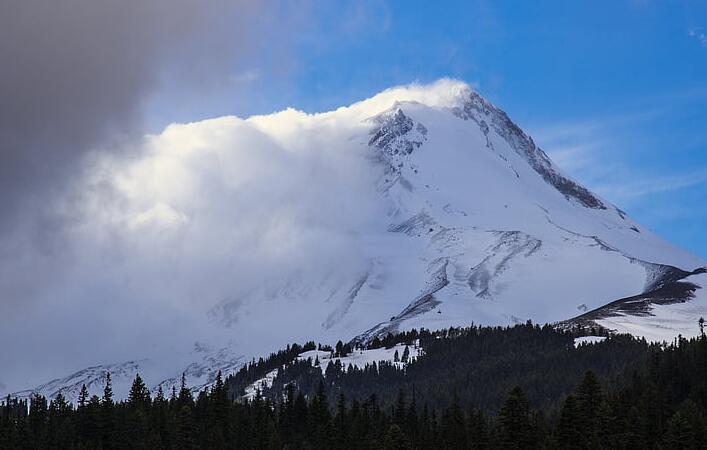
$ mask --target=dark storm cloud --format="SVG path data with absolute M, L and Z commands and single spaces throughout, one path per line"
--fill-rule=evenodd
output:
M 244 2 L 209 0 L 127 0 L 8 0 L 0 5 L 0 206 L 0 236 L 13 227 L 35 227 L 43 233 L 52 233 L 53 219 L 48 211 L 49 199 L 70 182 L 85 152 L 109 138 L 140 133 L 140 112 L 145 100 L 158 86 L 161 75 L 171 68 L 170 75 L 205 84 L 217 77 L 225 77 L 231 63 L 240 51 L 247 47 L 247 20 L 255 7 Z
M 104 212 L 102 207 L 88 208 L 87 201 L 120 209 L 121 200 L 108 183 L 86 183 L 97 160 L 118 160 L 122 165 L 143 157 L 147 117 L 155 107 L 166 109 L 165 104 L 191 111 L 190 100 L 222 92 L 224 86 L 254 75 L 259 55 L 267 53 L 278 64 L 285 59 L 287 40 L 277 38 L 292 29 L 293 17 L 282 9 L 302 9 L 295 5 L 241 0 L 7 0 L 0 2 L 0 315 L 7 326 L 0 328 L 0 339 L 16 336 L 18 328 L 32 321 L 37 340 L 6 348 L 0 358 L 13 363 L 2 366 L 0 377 L 7 386 L 25 378 L 47 358 L 73 367 L 81 357 L 75 343 L 84 342 L 87 335 L 114 351 L 126 347 L 122 335 L 131 335 L 131 330 L 164 329 L 165 325 L 128 323 L 125 313 L 141 306 L 152 311 L 145 316 L 160 317 L 161 303 L 152 307 L 149 286 L 137 288 L 129 279 L 151 265 L 137 258 L 111 227 L 102 228 L 100 244 L 85 237 L 85 227 Z M 165 324 L 177 319 L 178 313 L 165 313 Z M 111 276 L 122 269 L 129 268 L 130 276 Z M 162 113 L 162 121 L 174 121 L 172 115 Z M 57 340 L 67 345 L 51 346 Z

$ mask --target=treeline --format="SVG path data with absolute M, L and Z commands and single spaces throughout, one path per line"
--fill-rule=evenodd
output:
M 556 414 L 564 397 L 573 391 L 588 369 L 615 385 L 620 375 L 643 366 L 649 355 L 649 344 L 627 335 L 616 336 L 600 345 L 587 345 L 574 349 L 575 333 L 528 323 L 511 327 L 480 327 L 452 328 L 439 331 L 414 330 L 373 340 L 365 349 L 384 347 L 391 348 L 397 344 L 420 345 L 424 354 L 403 370 L 388 362 L 374 363 L 361 367 L 342 365 L 333 360 L 325 368 L 315 367 L 316 361 L 297 360 L 295 355 L 281 366 L 270 388 L 261 388 L 263 397 L 275 401 L 283 395 L 287 386 L 294 384 L 307 396 L 314 395 L 320 383 L 324 384 L 327 397 L 333 402 L 341 392 L 351 399 L 364 400 L 374 394 L 383 408 L 390 408 L 397 400 L 397 393 L 401 390 L 411 396 L 414 388 L 418 402 L 439 410 L 449 406 L 455 398 L 462 408 L 478 408 L 488 412 L 496 412 L 512 388 L 519 386 L 525 391 L 530 401 L 540 409 Z M 241 372 L 227 378 L 226 383 L 235 397 L 245 394 L 243 389 L 257 380 Z M 268 369 L 258 371 L 260 377 L 277 366 L 266 360 L 264 366 Z M 338 351 L 330 349 L 333 356 Z M 361 351 L 355 347 L 352 352 Z
M 220 373 L 213 387 L 193 396 L 183 379 L 182 387 L 166 396 L 161 390 L 152 395 L 137 376 L 126 401 L 114 401 L 109 377 L 102 397 L 91 396 L 83 389 L 76 406 L 59 396 L 51 401 L 36 395 L 28 404 L 10 399 L 0 406 L 0 449 L 113 449 L 136 448 L 165 449 L 529 449 L 675 449 L 704 448 L 707 437 L 707 338 L 679 339 L 670 345 L 650 346 L 628 337 L 611 338 L 607 342 L 573 349 L 565 334 L 529 325 L 505 329 L 455 329 L 431 340 L 417 336 L 429 353 L 400 373 L 409 374 L 429 359 L 451 363 L 452 355 L 462 360 L 467 356 L 452 344 L 461 342 L 471 354 L 487 354 L 476 362 L 504 379 L 503 368 L 513 372 L 529 368 L 525 359 L 534 357 L 557 366 L 572 360 L 558 355 L 549 359 L 538 353 L 538 342 L 526 345 L 520 337 L 552 335 L 570 344 L 565 353 L 607 354 L 632 348 L 624 339 L 645 357 L 632 356 L 641 363 L 625 367 L 621 375 L 598 376 L 594 371 L 585 371 L 569 391 L 555 402 L 534 401 L 529 391 L 538 395 L 560 381 L 552 376 L 542 380 L 542 368 L 536 367 L 530 386 L 510 386 L 497 409 L 464 404 L 461 394 L 470 397 L 468 392 L 454 393 L 464 378 L 459 365 L 452 364 L 430 373 L 440 392 L 452 391 L 449 403 L 441 407 L 427 400 L 416 383 L 392 392 L 393 401 L 384 403 L 376 393 L 360 399 L 342 389 L 332 398 L 331 380 L 319 370 L 319 383 L 312 394 L 290 382 L 275 401 L 258 395 L 251 401 L 235 401 Z M 492 346 L 475 347 L 474 339 L 487 333 L 495 338 L 480 338 L 489 346 L 502 336 L 518 348 L 509 356 L 503 356 Z M 617 362 L 607 355 L 603 358 L 584 360 L 601 362 L 600 370 L 609 370 Z M 469 392 L 489 390 L 489 386 L 469 378 Z M 545 350 L 554 355 L 557 349 L 549 338 Z M 499 365 L 515 358 L 519 369 Z M 310 361 L 291 362 L 291 367 L 312 366 Z M 549 366 L 544 369 L 550 374 L 564 372 Z

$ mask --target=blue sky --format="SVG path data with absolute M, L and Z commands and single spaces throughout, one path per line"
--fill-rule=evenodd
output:
M 310 112 L 329 110 L 367 97 L 387 87 L 416 81 L 427 82 L 443 77 L 459 78 L 474 85 L 484 96 L 507 111 L 566 171 L 667 239 L 707 258 L 707 2 L 619 1 L 582 2 L 400 1 L 323 2 L 292 5 L 278 19 L 252 25 L 280 29 L 271 39 L 252 43 L 250 53 L 236 62 L 228 78 L 210 92 L 180 95 L 178 87 L 169 85 L 154 99 L 150 110 L 155 128 L 172 121 L 186 121 L 226 114 L 247 115 L 265 113 L 291 106 Z

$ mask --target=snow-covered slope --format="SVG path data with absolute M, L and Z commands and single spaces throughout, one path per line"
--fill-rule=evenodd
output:
M 89 367 L 64 377 L 52 380 L 35 388 L 12 393 L 12 397 L 29 398 L 36 393 L 52 398 L 60 393 L 72 402 L 76 400 L 83 385 L 86 385 L 89 395 L 102 396 L 108 373 L 110 373 L 113 392 L 117 399 L 126 399 L 132 383 L 138 374 L 149 383 L 148 388 L 154 394 L 161 388 L 167 397 L 175 388 L 177 392 L 181 387 L 181 379 L 183 373 L 188 388 L 195 393 L 210 385 L 214 382 L 219 371 L 225 374 L 233 373 L 245 362 L 244 357 L 238 353 L 235 347 L 231 344 L 219 349 L 212 349 L 205 345 L 196 343 L 191 351 L 183 353 L 170 355 L 167 361 L 146 359 Z
M 316 116 L 292 117 L 312 127 L 328 125 L 332 116 L 351 116 L 354 144 L 367 147 L 369 156 L 381 173 L 377 188 L 386 207 L 385 228 L 356 237 L 368 258 L 365 266 L 351 274 L 331 273 L 330 267 L 308 280 L 299 275 L 232 301 L 226 301 L 210 311 L 212 319 L 224 325 L 237 323 L 237 315 L 260 316 L 263 305 L 274 299 L 281 308 L 305 311 L 308 335 L 333 339 L 339 337 L 362 339 L 414 327 L 436 328 L 473 322 L 485 324 L 523 322 L 529 319 L 538 322 L 560 322 L 618 299 L 647 292 L 675 267 L 691 272 L 705 262 L 672 246 L 629 218 L 624 212 L 567 177 L 508 116 L 462 84 L 444 81 L 398 102 L 391 91 L 350 108 Z M 682 329 L 666 326 L 654 337 L 669 338 Z M 283 142 L 294 139 L 289 132 L 272 129 L 274 136 Z M 256 118 L 261 129 L 268 131 L 273 117 Z M 682 327 L 693 327 L 697 318 L 686 317 Z M 366 117 L 372 103 L 381 107 L 381 111 Z M 432 90 L 445 90 L 430 100 Z M 388 106 L 379 97 L 392 97 Z
M 698 333 L 697 319 L 707 313 L 707 275 L 698 271 L 706 262 L 671 245 L 563 173 L 506 114 L 460 82 L 443 80 L 428 86 L 412 86 L 388 90 L 370 99 L 331 112 L 311 115 L 291 110 L 247 119 L 247 123 L 292 152 L 311 146 L 324 146 L 365 157 L 376 180 L 376 194 L 382 213 L 368 222 L 372 224 L 349 235 L 358 251 L 356 255 L 341 254 L 341 263 L 292 269 L 247 292 L 231 292 L 207 311 L 213 326 L 228 328 L 239 354 L 249 358 L 284 346 L 288 342 L 309 340 L 335 342 L 339 339 L 362 341 L 401 330 L 424 327 L 432 329 L 471 324 L 509 324 L 528 321 L 559 323 L 565 326 L 592 325 L 660 340 Z M 183 132 L 216 129 L 220 139 L 240 129 L 227 120 L 181 125 Z M 609 306 L 617 300 L 634 299 L 641 296 L 641 308 Z M 39 389 L 48 394 L 59 386 L 74 383 L 73 378 Z M 239 359 L 229 359 L 223 369 L 237 366 Z M 169 377 L 152 376 L 153 386 Z M 201 138 L 194 148 L 209 147 Z M 137 368 L 117 369 L 132 374 Z M 342 211 L 352 206 L 341 203 Z
M 355 348 L 350 354 L 342 357 L 333 355 L 331 351 L 311 350 L 303 352 L 297 356 L 297 360 L 310 361 L 313 367 L 319 367 L 324 375 L 329 364 L 339 363 L 344 370 L 351 366 L 363 369 L 368 365 L 384 362 L 390 363 L 399 369 L 403 368 L 423 354 L 423 350 L 419 345 L 419 339 L 411 345 L 400 343 L 388 348 L 383 347 L 372 349 Z M 279 372 L 279 369 L 273 369 L 264 376 L 245 388 L 244 398 L 251 400 L 257 396 L 258 392 L 271 387 Z M 407 347 L 408 355 L 406 359 L 402 360 Z

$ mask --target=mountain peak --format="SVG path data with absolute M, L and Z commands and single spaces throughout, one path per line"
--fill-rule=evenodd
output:
M 237 343 L 226 352 L 212 352 L 224 345 L 200 346 L 183 361 L 146 379 L 147 384 L 178 383 L 177 368 L 187 367 L 188 375 L 206 385 L 217 369 L 234 370 L 244 362 L 297 341 L 365 340 L 415 328 L 436 329 L 473 324 L 502 325 L 527 322 L 590 325 L 660 340 L 697 334 L 697 319 L 707 313 L 707 274 L 691 269 L 704 262 L 673 247 L 565 175 L 510 117 L 462 82 L 446 79 L 427 85 L 415 84 L 389 89 L 363 101 L 325 113 L 311 114 L 293 110 L 245 119 L 214 120 L 172 127 L 150 140 L 151 152 L 140 165 L 117 174 L 116 190 L 134 203 L 124 214 L 141 213 L 153 203 L 189 213 L 189 221 L 176 225 L 179 233 L 169 234 L 146 249 L 175 244 L 174 260 L 191 260 L 210 244 L 207 270 L 198 272 L 204 285 L 217 281 L 192 308 L 209 320 L 203 335 L 225 336 Z M 52 392 L 84 376 L 81 372 L 40 389 Z M 175 276 L 173 295 L 194 291 Z M 240 219 L 255 215 L 253 230 L 243 228 Z M 256 252 L 263 242 L 275 257 Z M 148 222 L 144 228 L 158 230 L 159 223 Z M 95 369 L 90 376 L 99 377 L 104 369 Z M 205 177 L 219 182 L 196 183 Z M 141 377 L 149 364 L 140 364 Z M 248 239 L 233 239 L 239 232 Z

